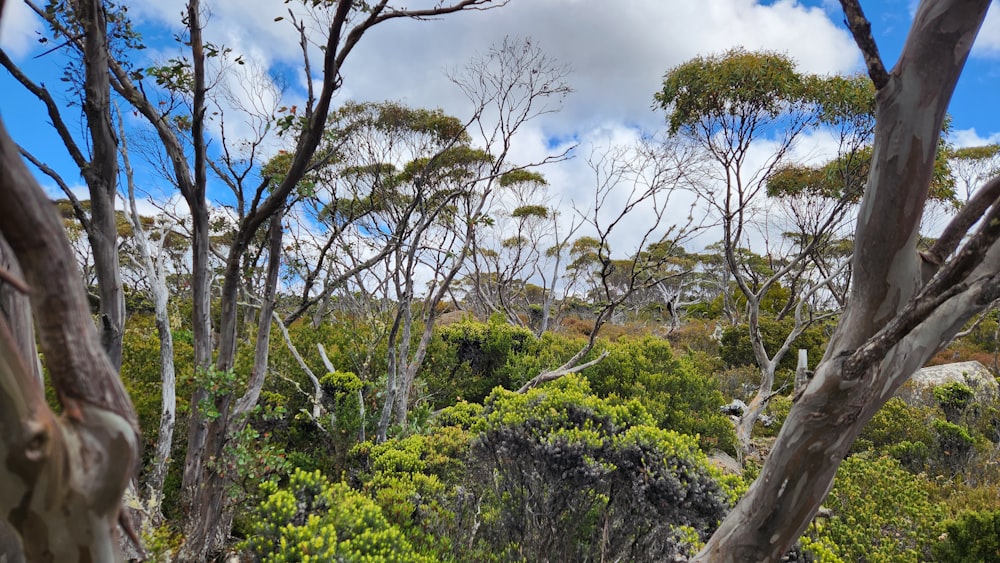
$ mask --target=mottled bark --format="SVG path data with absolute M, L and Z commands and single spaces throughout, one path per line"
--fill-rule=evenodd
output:
M 760 475 L 695 560 L 700 561 L 777 561 L 808 525 L 832 485 L 836 470 L 864 425 L 894 392 L 969 320 L 1000 294 L 1000 247 L 997 243 L 999 211 L 995 200 L 980 228 L 925 286 L 916 242 L 920 220 L 927 197 L 943 117 L 956 83 L 990 2 L 986 0 L 922 1 L 899 60 L 877 95 L 877 120 L 872 168 L 858 218 L 851 297 L 845 312 L 814 375 L 787 417 Z M 877 54 L 866 50 L 866 58 L 877 58 Z
M 139 440 L 134 410 L 94 328 L 71 248 L 56 212 L 21 160 L 18 149 L 0 124 L 0 230 L 17 257 L 31 291 L 31 300 L 39 333 L 39 343 L 63 411 L 59 418 L 48 408 L 39 382 L 25 364 L 5 321 L 0 317 L 0 459 L 6 460 L 0 470 L 0 512 L 21 536 L 28 561 L 122 561 L 117 532 L 122 493 L 134 472 Z

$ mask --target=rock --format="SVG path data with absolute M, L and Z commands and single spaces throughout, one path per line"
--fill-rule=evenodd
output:
M 991 371 L 978 361 L 967 361 L 935 366 L 926 367 L 916 372 L 911 379 L 910 384 L 905 386 L 900 390 L 899 395 L 903 400 L 910 404 L 927 404 L 934 398 L 928 391 L 941 385 L 956 382 L 965 384 L 972 388 L 978 401 L 989 401 L 997 398 L 1000 386 Z

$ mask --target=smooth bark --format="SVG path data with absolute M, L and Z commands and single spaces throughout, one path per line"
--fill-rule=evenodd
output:
M 922 1 L 898 62 L 877 94 L 877 121 L 872 168 L 858 218 L 851 294 L 847 307 L 816 372 L 790 412 L 756 481 L 694 560 L 701 561 L 779 561 L 810 522 L 831 487 L 836 470 L 863 426 L 908 378 L 950 340 L 963 324 L 992 302 L 1000 291 L 1000 245 L 996 244 L 1000 214 L 995 199 L 980 228 L 925 285 L 916 244 L 920 220 L 928 193 L 942 121 L 954 88 L 990 2 L 986 0 Z M 865 50 L 870 66 L 878 76 L 877 52 Z M 863 36 L 857 42 L 865 49 Z

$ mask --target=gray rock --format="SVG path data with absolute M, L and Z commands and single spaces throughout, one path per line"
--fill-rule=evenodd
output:
M 910 404 L 921 404 L 927 402 L 928 391 L 941 385 L 956 382 L 965 384 L 974 390 L 977 399 L 981 401 L 989 401 L 997 398 L 1000 386 L 991 371 L 978 361 L 967 361 L 928 367 L 919 370 L 913 375 L 910 385 L 904 386 L 898 395 Z

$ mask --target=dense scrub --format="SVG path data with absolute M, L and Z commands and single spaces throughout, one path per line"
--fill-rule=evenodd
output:
M 320 383 L 322 415 L 314 419 L 315 389 L 283 340 L 272 341 L 270 379 L 248 429 L 232 442 L 237 484 L 229 494 L 236 511 L 233 546 L 261 561 L 341 560 L 346 561 L 655 561 L 692 554 L 711 533 L 748 484 L 742 476 L 724 475 L 707 460 L 716 449 L 735 454 L 732 423 L 720 411 L 753 376 L 739 380 L 740 338 L 712 340 L 708 323 L 691 322 L 666 340 L 623 327 L 614 341 L 601 340 L 589 358 L 608 355 L 600 364 L 519 395 L 512 391 L 540 370 L 558 365 L 579 349 L 582 337 L 550 332 L 540 337 L 496 319 L 483 323 L 469 318 L 437 329 L 418 380 L 408 425 L 392 430 L 395 437 L 380 445 L 372 442 L 384 380 L 384 357 L 364 350 L 371 336 L 352 323 L 290 326 L 288 335 Z M 923 405 L 892 399 L 872 420 L 841 467 L 824 510 L 788 557 L 789 561 L 989 561 L 995 550 L 996 499 L 1000 497 L 1000 403 L 975 400 L 965 385 L 953 384 L 925 392 Z M 154 429 L 157 415 L 154 331 L 147 317 L 134 314 L 126 339 L 124 372 L 145 427 Z M 180 468 L 174 465 L 166 500 L 168 524 L 148 534 L 153 550 L 168 551 L 177 544 L 177 530 L 171 530 Z M 763 445 L 778 431 L 791 404 L 791 396 L 777 395 L 770 404 L 768 426 L 758 425 L 758 438 Z M 315 345 L 322 343 L 337 371 L 327 374 Z M 239 366 L 231 376 L 216 376 L 220 386 L 243 376 Z M 177 332 L 180 354 L 187 348 L 183 330 Z M 182 397 L 193 381 L 180 380 Z

